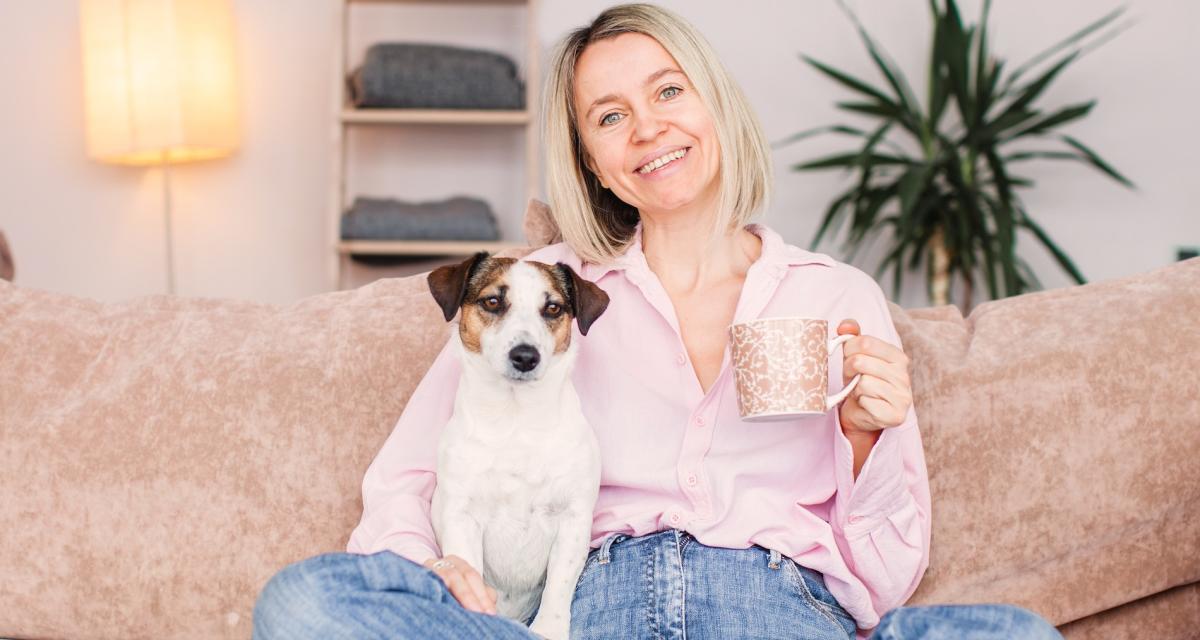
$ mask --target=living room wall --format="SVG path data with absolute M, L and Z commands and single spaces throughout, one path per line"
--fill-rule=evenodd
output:
M 332 288 L 325 266 L 334 81 L 333 54 L 341 4 L 335 0 L 235 0 L 242 93 L 243 135 L 241 148 L 232 158 L 178 167 L 172 175 L 179 294 L 288 302 Z M 18 284 L 108 301 L 165 291 L 161 172 L 98 164 L 85 157 L 78 5 L 75 0 L 0 4 L 0 81 L 6 89 L 0 110 L 0 225 L 15 252 Z M 1044 163 L 1032 172 L 1040 184 L 1025 197 L 1032 214 L 1093 282 L 1146 271 L 1173 261 L 1178 247 L 1200 245 L 1200 182 L 1193 177 L 1200 124 L 1191 113 L 1200 99 L 1193 66 L 1200 57 L 1200 42 L 1193 37 L 1200 20 L 1200 4 L 1171 0 L 1128 1 L 1134 26 L 1069 68 L 1046 96 L 1047 107 L 1099 98 L 1094 113 L 1070 129 L 1139 185 L 1131 192 L 1081 165 Z M 832 104 L 848 95 L 798 59 L 802 52 L 864 77 L 876 77 L 853 28 L 833 0 L 716 2 L 674 0 L 661 3 L 688 18 L 708 37 L 755 107 L 770 141 L 815 125 L 845 121 Z M 796 174 L 787 166 L 846 146 L 845 140 L 816 139 L 776 151 L 776 195 L 765 219 L 792 243 L 807 247 L 825 207 L 847 178 L 837 174 Z M 1118 5 L 1084 0 L 1006 0 L 993 6 L 994 49 L 1019 62 Z M 922 93 L 929 27 L 928 5 L 920 0 L 859 0 L 853 6 Z M 607 6 L 606 1 L 542 1 L 536 34 L 544 49 Z M 1072 282 L 1031 237 L 1020 236 L 1018 250 L 1049 289 Z M 901 305 L 927 305 L 920 276 L 909 275 Z M 424 189 L 450 196 L 462 189 L 461 180 L 450 172 Z M 862 255 L 855 263 L 870 274 L 881 255 Z M 965 16 L 977 16 L 979 1 L 963 1 Z M 819 249 L 841 259 L 836 242 Z M 519 220 L 507 219 L 501 227 L 519 230 Z M 511 168 L 495 167 L 501 180 Z

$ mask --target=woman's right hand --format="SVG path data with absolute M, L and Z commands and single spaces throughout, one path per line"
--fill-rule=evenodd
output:
M 472 611 L 493 615 L 497 613 L 496 604 L 496 591 L 485 583 L 480 573 L 466 561 L 457 555 L 450 555 L 443 558 L 432 558 L 423 562 L 424 566 L 434 572 L 446 585 L 452 594 L 464 608 Z

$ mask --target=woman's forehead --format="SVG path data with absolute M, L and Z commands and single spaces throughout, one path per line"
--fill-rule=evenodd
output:
M 584 107 L 590 106 L 592 100 L 610 93 L 639 89 L 651 75 L 665 69 L 679 70 L 679 65 L 660 43 L 652 37 L 638 33 L 627 33 L 590 43 L 580 56 L 575 69 L 575 95 L 577 102 L 585 102 Z

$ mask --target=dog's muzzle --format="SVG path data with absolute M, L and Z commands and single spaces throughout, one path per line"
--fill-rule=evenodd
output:
M 540 361 L 540 355 L 537 349 L 531 345 L 523 344 L 515 347 L 509 352 L 509 358 L 512 365 L 518 372 L 527 373 L 537 367 Z

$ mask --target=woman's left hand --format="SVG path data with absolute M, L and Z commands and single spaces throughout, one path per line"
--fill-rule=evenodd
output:
M 911 382 L 908 371 L 909 359 L 901 349 L 875 337 L 862 335 L 857 321 L 847 318 L 838 326 L 837 333 L 856 335 L 843 344 L 843 383 L 848 383 L 856 374 L 862 374 L 862 378 L 845 400 L 839 411 L 841 426 L 847 436 L 869 435 L 876 436 L 880 430 L 897 426 L 903 423 L 912 404 Z

